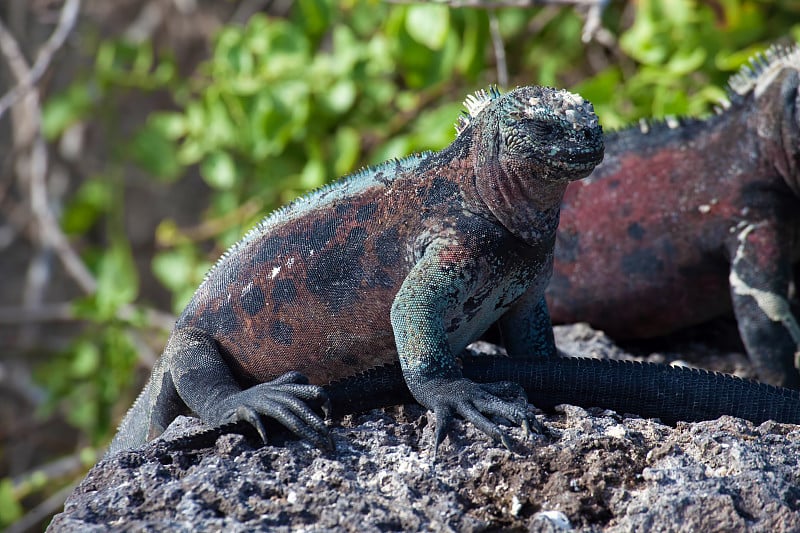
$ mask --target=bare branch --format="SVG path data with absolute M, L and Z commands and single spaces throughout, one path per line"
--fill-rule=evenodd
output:
M 47 68 L 53 56 L 74 26 L 80 6 L 80 0 L 66 0 L 56 29 L 38 54 L 35 66 L 30 68 L 16 40 L 0 20 L 0 51 L 8 63 L 12 74 L 16 78 L 18 93 L 7 93 L 8 105 L 14 107 L 14 140 L 17 151 L 16 173 L 27 186 L 31 212 L 35 222 L 32 239 L 38 246 L 37 254 L 30 266 L 22 313 L 17 309 L 17 314 L 43 317 L 50 313 L 50 319 L 66 318 L 64 308 L 42 311 L 42 289 L 47 273 L 40 270 L 49 254 L 54 253 L 60 260 L 66 271 L 86 294 L 94 294 L 97 289 L 97 281 L 62 230 L 50 204 L 47 181 L 49 166 L 47 146 L 41 131 L 41 108 L 38 93 L 29 89 Z M 150 310 L 145 315 L 152 326 L 170 330 L 174 319 L 168 314 Z M 139 308 L 132 305 L 124 305 L 118 311 L 118 316 L 123 319 L 134 317 Z M 151 350 L 141 350 L 140 357 L 146 364 L 151 365 L 155 357 Z M 0 115 L 5 110 L 0 107 Z
M 41 48 L 32 67 L 22 77 L 15 70 L 14 74 L 18 81 L 17 85 L 0 98 L 0 117 L 24 95 L 33 88 L 35 84 L 47 70 L 56 52 L 61 48 L 74 27 L 80 10 L 81 0 L 66 0 L 62 8 L 57 26 L 49 38 Z M 10 59 L 15 52 L 19 57 L 23 57 L 14 40 L 12 55 L 3 46 L 3 52 L 6 56 L 13 71 L 14 67 Z M 0 32 L 5 40 L 11 35 L 0 20 Z
M 0 307 L 0 324 L 21 324 L 29 322 L 63 322 L 75 320 L 72 303 L 66 303 L 58 303 L 46 304 L 35 309 L 27 309 L 14 306 L 4 307 Z
M 523 8 L 550 5 L 592 6 L 598 4 L 605 4 L 607 0 L 444 0 L 435 2 L 437 4 L 457 8 L 493 9 L 514 7 L 519 8 Z M 398 4 L 410 4 L 427 3 L 421 0 L 386 0 L 387 3 Z
M 72 302 L 63 302 L 59 303 L 46 303 L 34 309 L 30 309 L 13 306 L 0 306 L 0 324 L 6 325 L 21 324 L 31 322 L 49 323 L 54 322 L 67 322 L 80 319 L 75 314 Z M 122 320 L 131 320 L 137 311 L 144 312 L 145 319 L 150 326 L 169 331 L 175 323 L 175 316 L 157 309 L 138 306 L 121 306 L 118 315 Z
M 17 102 L 17 98 L 25 97 L 21 112 L 20 127 L 14 129 L 16 147 L 28 150 L 27 157 L 21 156 L 20 166 L 26 163 L 30 190 L 31 208 L 38 225 L 40 245 L 46 248 L 51 248 L 56 252 L 69 273 L 86 293 L 93 293 L 96 289 L 96 281 L 76 252 L 73 250 L 58 224 L 48 204 L 46 180 L 47 176 L 48 158 L 46 145 L 41 133 L 41 110 L 37 94 L 28 91 L 32 80 L 36 80 L 47 67 L 55 52 L 65 40 L 67 35 L 74 25 L 80 5 L 80 0 L 67 0 L 63 7 L 57 28 L 42 48 L 37 57 L 38 75 L 27 63 L 16 40 L 0 20 L 0 51 L 4 55 L 17 82 L 17 88 L 24 88 L 17 97 L 9 100 L 12 105 Z
M 493 10 L 489 12 L 489 27 L 495 56 L 497 73 L 497 81 L 499 86 L 504 88 L 508 87 L 509 76 L 504 43 L 500 32 L 499 21 L 496 12 Z
M 434 3 L 455 8 L 467 8 L 493 10 L 504 8 L 528 8 L 540 6 L 574 6 L 584 14 L 585 21 L 582 33 L 582 41 L 586 43 L 594 39 L 600 40 L 601 44 L 608 44 L 610 35 L 601 24 L 601 15 L 610 0 L 441 0 Z M 389 4 L 413 4 L 426 3 L 421 0 L 384 0 Z M 492 39 L 496 44 L 496 38 L 492 19 L 490 16 L 490 28 L 492 32 Z M 499 81 L 501 71 L 498 71 L 498 82 L 502 85 L 506 85 Z M 497 55 L 498 48 L 495 43 L 495 54 Z

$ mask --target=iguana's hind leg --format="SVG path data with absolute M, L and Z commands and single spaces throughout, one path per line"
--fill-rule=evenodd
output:
M 164 355 L 178 394 L 190 409 L 206 422 L 216 426 L 232 422 L 243 421 L 252 425 L 266 443 L 267 436 L 260 416 L 265 416 L 275 419 L 294 433 L 320 447 L 332 447 L 328 429 L 321 417 L 309 406 L 308 401 L 323 406 L 327 403 L 327 397 L 321 387 L 309 384 L 306 378 L 298 372 L 289 372 L 272 381 L 264 383 L 242 390 L 236 381 L 218 349 L 216 342 L 204 331 L 193 328 L 183 328 L 174 332 L 167 345 Z
M 789 299 L 789 280 L 791 276 L 791 258 L 789 254 L 791 238 L 782 226 L 767 221 L 757 224 L 748 224 L 740 228 L 735 240 L 728 244 L 732 259 L 729 277 L 733 307 L 741 337 L 760 379 L 778 385 L 794 388 L 800 387 L 800 326 L 792 311 Z

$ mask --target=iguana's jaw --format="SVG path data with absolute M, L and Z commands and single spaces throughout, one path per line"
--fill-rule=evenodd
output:
M 587 177 L 593 170 L 603 160 L 603 150 L 601 145 L 600 149 L 586 150 L 577 149 L 573 151 L 565 150 L 561 150 L 554 153 L 544 161 L 539 161 L 538 168 L 536 174 L 537 178 L 542 181 L 575 181 Z

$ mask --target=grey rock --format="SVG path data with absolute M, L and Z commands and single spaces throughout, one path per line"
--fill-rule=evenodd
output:
M 98 463 L 68 499 L 63 513 L 56 516 L 48 531 L 97 531 L 120 530 L 169 531 L 480 531 L 487 530 L 619 532 L 658 531 L 800 531 L 800 427 L 767 422 L 759 426 L 732 417 L 674 427 L 598 409 L 561 406 L 553 413 L 536 412 L 552 434 L 526 439 L 521 430 L 509 428 L 514 444 L 512 452 L 491 441 L 467 423 L 456 422 L 442 448 L 435 466 L 431 464 L 433 429 L 426 412 L 418 406 L 406 406 L 346 417 L 331 423 L 336 450 L 328 453 L 291 439 L 263 446 L 239 434 L 222 435 L 210 448 L 196 449 L 164 444 L 206 428 L 193 418 L 178 418 L 162 437 L 136 450 L 121 452 Z M 596 350 L 602 356 L 604 340 Z

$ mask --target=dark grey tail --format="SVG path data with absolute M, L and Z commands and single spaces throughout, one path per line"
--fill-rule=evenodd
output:
M 582 358 L 568 358 L 525 361 L 495 357 L 471 357 L 464 360 L 463 371 L 465 376 L 477 382 L 511 381 L 523 386 L 532 404 L 547 409 L 562 403 L 588 407 L 599 407 L 649 418 L 659 418 L 666 423 L 715 419 L 722 415 L 731 415 L 759 423 L 769 420 L 780 422 L 800 424 L 800 392 L 708 371 L 648 363 Z M 376 369 L 360 376 L 327 386 L 335 413 L 341 414 L 411 401 L 411 396 L 406 387 L 400 370 L 397 366 Z

